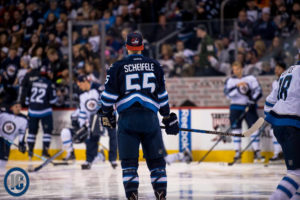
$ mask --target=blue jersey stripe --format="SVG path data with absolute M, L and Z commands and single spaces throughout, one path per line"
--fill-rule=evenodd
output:
M 275 105 L 267 101 L 265 103 L 266 106 L 273 107 Z
M 265 120 L 272 124 L 272 125 L 277 126 L 290 126 L 300 128 L 300 121 L 296 119 L 290 118 L 278 118 L 272 115 L 272 113 L 267 113 Z
M 246 107 L 246 105 L 241 105 L 234 104 L 230 105 L 230 110 L 240 110 L 244 111 Z

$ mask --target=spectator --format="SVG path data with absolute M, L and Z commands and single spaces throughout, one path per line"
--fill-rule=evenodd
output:
M 83 1 L 82 2 L 82 7 L 80 7 L 77 11 L 78 15 L 79 13 L 81 14 L 83 19 L 88 20 L 89 18 L 90 13 L 91 9 L 91 7 L 89 3 L 89 1 L 85 0 Z
M 30 45 L 27 50 L 27 52 L 31 55 L 33 53 L 33 49 L 39 45 L 40 41 L 39 42 L 39 37 L 38 35 L 34 33 L 35 34 L 32 34 L 30 41 Z
M 270 8 L 266 7 L 264 7 L 262 13 L 262 17 L 255 23 L 253 32 L 254 40 L 258 40 L 261 39 L 265 40 L 269 45 L 274 36 L 276 28 L 274 22 L 271 20 L 270 15 Z
M 40 12 L 38 11 L 36 3 L 33 1 L 29 1 L 28 6 L 27 4 L 26 11 L 27 11 L 24 18 L 25 18 L 25 33 L 24 38 L 27 39 L 31 38 L 34 33 L 35 33 L 39 36 L 41 32 L 45 21 L 42 16 Z
M 196 31 L 197 37 L 201 38 L 201 43 L 198 48 L 199 56 L 200 59 L 199 68 L 196 69 L 196 76 L 210 76 L 218 74 L 218 73 L 210 64 L 209 59 L 208 61 L 208 56 L 212 56 L 215 57 L 214 43 L 211 37 L 207 34 L 207 30 L 205 26 L 200 24 L 196 27 Z
M 56 28 L 55 35 L 58 42 L 61 43 L 62 38 L 67 35 L 65 25 L 63 22 L 59 22 L 56 24 Z
M 174 69 L 174 62 L 172 58 L 173 54 L 173 52 L 172 48 L 170 44 L 163 44 L 161 47 L 161 59 L 159 61 L 164 71 L 166 77 L 168 77 L 170 76 L 170 72 Z
M 268 49 L 266 54 L 266 58 L 263 60 L 270 60 L 271 68 L 273 69 L 275 68 L 275 64 L 279 62 L 283 62 L 285 57 L 285 53 L 284 55 L 282 40 L 278 37 L 276 37 L 278 36 L 274 37 L 272 43 Z
M 49 8 L 44 15 L 44 18 L 45 20 L 48 19 L 48 15 L 51 13 L 53 13 L 57 19 L 58 18 L 60 17 L 60 9 L 61 8 L 57 7 L 57 1 L 55 0 L 50 0 L 49 4 L 50 2 Z
M 243 71 L 244 75 L 252 75 L 257 76 L 261 73 L 262 69 L 262 62 L 259 62 L 258 59 L 258 55 L 255 49 L 251 49 L 251 50 L 247 52 L 246 57 L 246 64 Z
M 2 83 L 9 86 L 13 85 L 15 79 L 19 68 L 20 68 L 20 59 L 17 55 L 17 49 L 14 47 L 10 47 L 8 56 L 1 64 L 1 74 L 3 74 L 3 78 Z
M 5 11 L 3 15 L 3 16 L 2 20 L 0 17 L 0 32 L 6 32 L 11 33 L 10 28 L 13 20 L 12 19 L 10 15 L 9 11 Z
M 58 55 L 58 52 L 53 48 L 49 48 L 47 52 L 47 60 L 45 65 L 50 67 L 50 68 L 53 73 L 53 80 L 57 85 L 62 77 L 63 78 L 67 77 L 68 73 L 68 69 L 66 64 L 62 62 L 61 61 Z
M 239 36 L 244 40 L 248 42 L 249 42 L 250 39 L 252 39 L 252 31 L 253 23 L 247 18 L 247 14 L 245 10 L 241 10 L 238 15 L 238 28 Z
M 73 4 L 71 0 L 65 0 L 64 5 L 64 11 L 65 13 L 66 11 L 67 17 L 69 20 L 73 20 L 76 19 L 77 15 L 77 13 L 76 9 L 75 9 Z
M 257 6 L 255 0 L 247 0 L 246 5 L 246 11 L 248 20 L 249 20 L 254 23 L 255 22 L 258 20 L 260 12 L 260 10 Z
M 16 35 L 23 36 L 24 32 L 24 22 L 22 18 L 22 16 L 20 12 L 21 11 L 15 10 L 13 13 L 13 21 L 11 25 L 10 33 L 14 35 Z
M 57 21 L 57 18 L 56 18 L 54 13 L 49 13 L 47 16 L 47 18 L 44 25 L 43 30 L 43 32 L 47 34 L 51 32 L 55 32 L 56 25 Z
M 88 39 L 88 43 L 90 43 L 92 47 L 92 51 L 95 53 L 99 51 L 100 39 L 99 26 L 97 25 L 93 25 L 91 29 L 91 35 Z
M 176 53 L 181 52 L 184 54 L 184 58 L 185 57 L 187 62 L 190 63 L 192 62 L 192 59 L 194 55 L 194 52 L 192 50 L 185 48 L 184 43 L 183 41 L 179 40 L 176 43 Z
M 185 57 L 183 53 L 184 52 L 179 52 L 175 54 L 174 53 L 174 57 L 175 61 L 173 70 L 170 73 L 170 77 L 183 77 L 183 73 L 184 69 L 188 68 L 189 67 L 187 63 L 185 63 Z
M 112 27 L 115 22 L 116 19 L 115 16 L 111 15 L 111 12 L 107 10 L 105 10 L 102 18 L 100 21 L 101 22 L 105 22 L 106 26 L 106 30 L 107 30 Z
M 158 40 L 162 39 L 168 35 L 175 30 L 172 28 L 172 24 L 168 24 L 167 21 L 166 16 L 164 15 L 160 15 L 159 18 L 157 28 L 156 26 L 154 33 L 152 34 L 154 34 L 152 38 L 152 41 L 155 42 L 160 41 Z
M 261 68 L 262 66 L 262 69 L 260 75 L 270 75 L 274 74 L 274 73 L 269 62 L 263 62 Z

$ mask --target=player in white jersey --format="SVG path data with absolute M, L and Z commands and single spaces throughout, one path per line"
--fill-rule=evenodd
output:
M 5 168 L 6 164 L 7 163 L 10 151 L 10 142 L 14 141 L 16 137 L 19 137 L 19 151 L 23 153 L 26 151 L 26 147 L 24 139 L 25 134 L 27 126 L 27 120 L 26 116 L 25 116 L 20 113 L 21 109 L 21 104 L 17 102 L 13 102 L 9 107 L 10 108 L 1 112 L 0 113 L 0 170 Z
M 273 157 L 268 161 L 276 161 L 282 159 L 282 149 L 275 136 L 273 132 L 273 129 L 270 129 L 270 133 L 272 137 L 273 143 L 274 154 Z M 277 78 L 277 79 L 273 81 L 272 86 L 272 90 L 273 90 L 277 87 L 279 79 L 282 73 L 286 70 L 286 66 L 285 63 L 277 63 L 275 69 L 275 74 Z M 273 106 L 273 104 L 272 104 L 267 101 L 265 103 L 265 110 L 269 111 Z
M 277 188 L 270 198 L 272 200 L 285 200 L 289 199 L 296 200 L 300 199 L 300 135 L 300 62 L 290 67 L 281 75 L 279 81 L 267 98 L 266 101 L 274 106 L 265 106 L 266 117 L 265 120 L 271 124 L 278 142 L 282 148 L 287 168 L 287 173 L 277 186 Z
M 97 155 L 98 151 L 98 143 L 100 136 L 104 131 L 103 127 L 99 123 L 98 117 L 94 117 L 98 110 L 99 109 L 98 104 L 102 90 L 100 85 L 93 82 L 91 83 L 88 81 L 86 76 L 80 76 L 78 79 L 77 84 L 82 92 L 79 97 L 79 108 L 77 112 L 73 113 L 74 118 L 78 116 L 79 129 L 86 126 L 86 130 L 81 133 L 88 132 L 88 140 L 85 140 L 86 146 L 86 162 L 82 165 L 82 169 L 90 169 L 93 161 Z M 110 144 L 109 159 L 111 163 L 114 168 L 117 166 L 116 162 L 117 152 L 117 148 L 116 129 L 108 129 L 108 133 L 110 138 Z M 72 146 L 72 137 L 75 133 L 73 130 L 73 134 L 69 129 L 63 129 L 61 135 L 62 141 L 67 152 L 70 152 L 69 156 L 72 156 L 73 147 Z M 77 142 L 82 142 L 81 140 Z
M 257 111 L 256 112 L 257 106 L 257 101 L 261 98 L 262 94 L 262 90 L 259 83 L 255 77 L 251 75 L 243 76 L 243 65 L 239 62 L 234 62 L 232 65 L 233 76 L 226 80 L 224 88 L 224 92 L 227 98 L 230 99 L 230 121 L 233 133 L 240 134 L 242 131 L 241 122 L 235 123 L 236 119 L 240 117 L 245 110 L 248 105 L 249 109 L 245 117 L 248 127 L 255 123 L 258 118 Z M 241 138 L 235 136 L 234 141 L 234 148 L 236 152 L 234 159 L 239 159 L 241 156 L 240 152 L 241 148 Z M 252 144 L 253 149 L 255 153 L 255 159 L 261 159 L 259 143 L 259 138 L 256 138 Z M 251 136 L 253 139 L 258 133 L 258 131 Z

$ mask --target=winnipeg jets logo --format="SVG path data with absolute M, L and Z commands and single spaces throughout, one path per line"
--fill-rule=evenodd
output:
M 86 101 L 85 105 L 87 110 L 91 112 L 95 111 L 97 107 L 97 100 L 95 99 L 90 99 Z
M 13 133 L 14 133 L 15 129 L 16 129 L 16 125 L 11 121 L 8 121 L 3 124 L 3 128 L 2 129 L 5 134 L 10 135 Z
M 139 42 L 137 38 L 133 38 L 132 37 L 131 42 L 133 45 L 138 45 Z

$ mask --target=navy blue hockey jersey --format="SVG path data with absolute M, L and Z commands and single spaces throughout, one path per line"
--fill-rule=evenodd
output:
M 45 77 L 41 77 L 37 80 L 32 82 L 31 87 L 28 91 L 28 93 L 26 99 L 26 104 L 28 104 L 28 115 L 34 117 L 43 117 L 52 114 L 52 104 L 55 104 L 57 100 L 55 88 L 54 84 L 50 80 Z
M 109 70 L 106 78 L 105 89 L 101 97 L 101 103 L 104 111 L 109 111 L 115 103 L 118 113 L 119 113 L 138 102 L 142 106 L 147 108 L 155 112 L 159 111 L 162 116 L 168 116 L 170 111 L 168 100 L 168 94 L 165 88 L 164 74 L 161 65 L 156 61 L 138 54 L 133 54 L 113 64 Z

